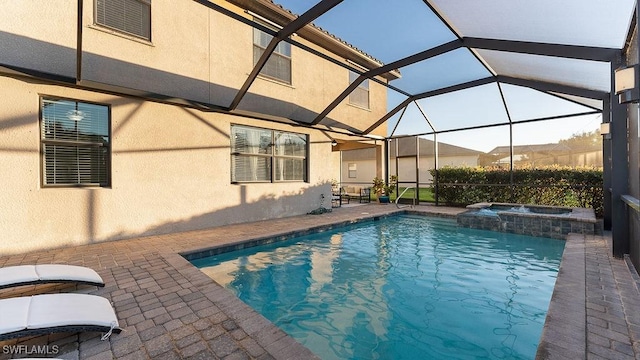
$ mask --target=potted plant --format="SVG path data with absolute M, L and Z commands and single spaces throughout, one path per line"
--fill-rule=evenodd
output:
M 392 175 L 388 184 L 382 179 L 376 176 L 373 180 L 372 190 L 376 195 L 379 203 L 389 203 L 390 201 L 389 196 L 392 194 L 396 187 L 397 179 L 397 175 Z

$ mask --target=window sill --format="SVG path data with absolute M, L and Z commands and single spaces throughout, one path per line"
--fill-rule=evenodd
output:
M 263 184 L 267 185 L 282 184 L 293 184 L 297 183 L 301 184 L 305 184 L 309 183 L 308 181 L 300 180 L 289 180 L 283 181 L 285 180 L 281 181 L 233 181 L 229 184 L 234 185 L 256 185 Z
M 277 84 L 287 87 L 292 88 L 290 89 L 295 89 L 295 87 L 291 84 L 278 80 L 273 78 L 258 74 L 257 79 L 265 80 L 266 81 Z
M 371 112 L 373 111 L 369 108 L 368 108 L 354 104 L 347 102 L 347 106 L 348 105 L 355 108 L 362 110 L 369 111 L 367 112 Z
M 88 24 L 87 27 L 98 31 L 106 33 L 139 43 L 145 45 L 149 46 L 154 47 L 154 45 L 151 41 L 138 37 L 131 35 L 106 27 L 101 26 L 97 24 Z
M 112 189 L 111 185 L 89 184 L 42 184 L 41 187 L 43 189 L 88 189 L 86 188 L 95 189 Z

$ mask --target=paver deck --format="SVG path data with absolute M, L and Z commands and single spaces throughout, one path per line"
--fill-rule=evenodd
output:
M 349 223 L 365 218 L 385 215 L 402 211 L 391 205 L 371 205 L 337 208 L 333 212 L 320 215 L 307 215 L 186 232 L 144 237 L 40 252 L 0 257 L 0 266 L 43 263 L 64 263 L 91 267 L 101 275 L 107 284 L 104 288 L 70 284 L 28 286 L 0 291 L 0 298 L 47 292 L 77 292 L 94 294 L 110 299 L 124 331 L 103 342 L 97 333 L 62 333 L 0 342 L 0 358 L 53 356 L 65 359 L 312 359 L 316 356 L 190 264 L 180 254 L 214 247 L 238 244 L 251 239 L 282 236 L 288 233 Z M 568 240 L 538 355 L 539 359 L 640 359 L 640 324 L 638 279 L 625 260 L 611 257 L 610 240 L 607 236 L 572 235 Z M 413 210 L 440 216 L 454 216 L 465 209 L 428 206 L 420 206 Z

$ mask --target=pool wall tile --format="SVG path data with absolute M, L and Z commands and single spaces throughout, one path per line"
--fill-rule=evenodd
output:
M 358 223 L 370 221 L 374 221 L 391 216 L 396 216 L 393 214 L 378 215 L 331 224 L 317 226 L 303 230 L 299 230 L 287 232 L 280 234 L 255 238 L 221 246 L 215 246 L 210 248 L 200 249 L 193 251 L 181 253 L 180 255 L 190 262 L 198 259 L 218 255 L 224 253 L 240 250 L 257 246 L 270 244 L 285 241 L 296 237 L 303 236 L 351 225 Z

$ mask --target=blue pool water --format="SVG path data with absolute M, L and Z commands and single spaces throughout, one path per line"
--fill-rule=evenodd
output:
M 323 359 L 534 359 L 564 246 L 564 241 L 456 227 L 454 221 L 413 216 L 396 216 L 271 244 L 192 261 L 199 268 Z

